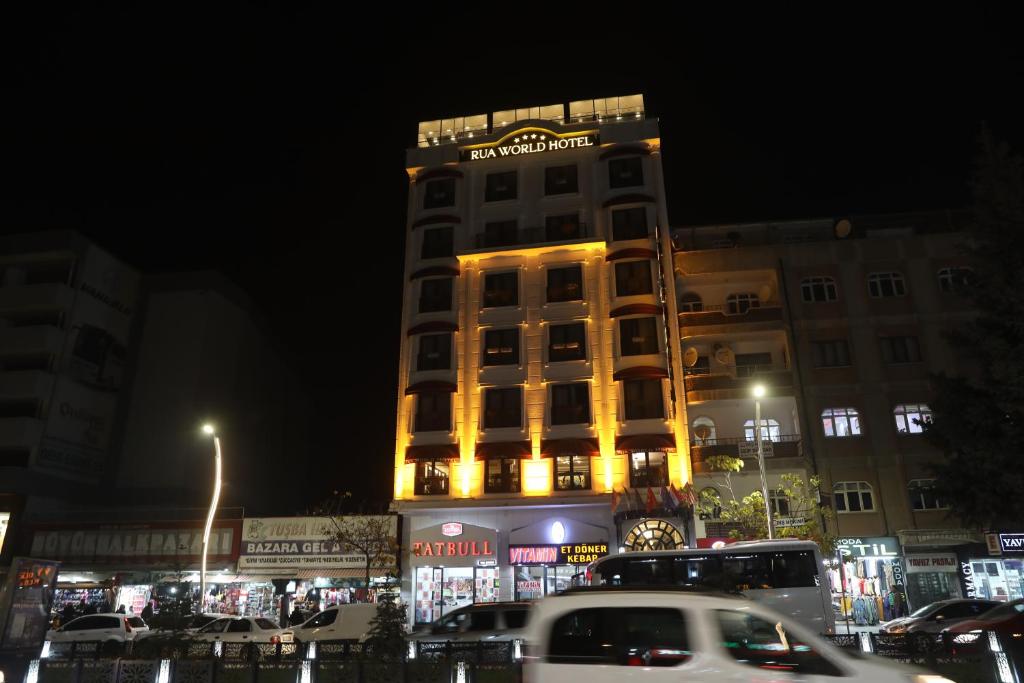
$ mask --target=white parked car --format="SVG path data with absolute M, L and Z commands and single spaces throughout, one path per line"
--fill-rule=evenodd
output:
M 527 628 L 528 650 L 524 657 L 524 679 L 536 683 L 549 683 L 582 680 L 592 683 L 648 680 L 653 683 L 686 681 L 696 683 L 715 681 L 831 683 L 841 680 L 877 683 L 951 683 L 947 679 L 873 656 L 842 651 L 794 621 L 748 599 L 685 591 L 604 588 L 578 588 L 542 600 L 533 607 Z
M 479 641 L 492 642 L 518 640 L 524 639 L 524 630 L 531 604 L 526 602 L 500 602 L 471 605 L 458 609 L 432 623 L 426 630 L 414 633 L 406 638 L 411 641 L 430 642 L 454 642 Z
M 135 639 L 139 635 L 149 631 L 149 628 L 141 617 L 114 613 L 101 613 L 78 617 L 59 627 L 48 631 L 45 639 L 51 643 L 80 642 L 122 643 Z
M 213 621 L 188 636 L 194 640 L 213 642 L 244 643 L 273 644 L 293 642 L 293 633 L 291 629 L 283 629 L 277 624 L 269 619 L 261 617 L 224 617 Z
M 363 642 L 368 638 L 371 620 L 376 616 L 378 606 L 374 603 L 354 603 L 330 607 L 318 613 L 302 624 L 292 628 L 296 642 L 300 643 L 337 640 L 351 640 Z

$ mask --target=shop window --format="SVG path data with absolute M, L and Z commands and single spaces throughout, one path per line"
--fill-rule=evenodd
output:
M 760 372 L 769 371 L 773 369 L 771 352 L 760 352 L 758 353 L 735 354 L 734 359 L 736 372 L 736 376 L 741 378 L 750 377 Z
M 451 410 L 452 392 L 424 392 L 416 395 L 416 409 L 414 431 L 419 432 L 439 431 L 448 432 L 451 428 Z
M 937 274 L 940 290 L 946 293 L 960 293 L 972 286 L 976 278 L 975 272 L 972 268 L 960 266 L 961 267 L 948 267 L 940 269 Z
M 427 334 L 419 336 L 419 346 L 416 366 L 418 371 L 443 370 L 450 369 L 451 361 L 451 344 L 452 336 L 449 332 L 444 334 Z
M 518 274 L 514 271 L 509 272 L 485 274 L 484 279 L 483 304 L 484 308 L 495 307 L 501 307 L 518 306 L 519 302 L 518 293 Z
M 828 408 L 823 411 L 821 416 L 824 432 L 826 437 L 842 438 L 861 435 L 861 429 L 858 410 L 851 408 Z
M 554 460 L 555 475 L 554 480 L 555 489 L 560 491 L 581 490 L 591 490 L 591 467 L 589 456 L 568 454 L 556 456 Z
M 586 359 L 586 341 L 585 322 L 556 325 L 549 326 L 549 362 L 556 362 Z
M 691 432 L 694 438 L 693 443 L 701 446 L 714 444 L 716 441 L 716 427 L 714 422 L 710 417 L 704 416 L 700 416 L 695 418 L 691 424 Z
M 782 623 L 770 621 L 744 611 L 732 610 L 715 610 L 723 650 L 732 658 L 743 665 L 764 669 L 776 676 L 780 673 L 789 673 L 801 676 L 845 676 L 841 670 L 809 645 L 802 642 L 799 637 L 785 629 Z
M 573 193 L 578 192 L 578 170 L 575 164 L 560 166 L 545 168 L 545 195 L 553 195 Z
M 615 264 L 615 276 L 616 296 L 621 297 L 638 295 L 651 294 L 653 290 L 650 260 L 636 261 L 619 262 Z
M 511 458 L 493 458 L 486 461 L 485 493 L 514 493 L 519 492 L 521 487 L 520 468 L 520 460 Z
M 449 465 L 447 461 L 436 460 L 434 461 L 421 461 L 416 463 L 416 473 L 414 487 L 415 495 L 447 495 L 449 488 Z
M 918 339 L 914 336 L 894 336 L 892 337 L 880 337 L 881 354 L 883 362 L 889 364 L 916 363 L 921 361 Z
M 669 482 L 667 462 L 667 456 L 665 452 L 635 452 L 630 454 L 630 482 L 632 487 L 655 487 L 668 486 Z
M 656 318 L 652 317 L 626 318 L 619 321 L 620 356 L 627 356 L 657 354 L 659 349 Z
M 812 342 L 812 349 L 814 366 L 818 368 L 843 367 L 850 365 L 850 357 L 847 339 L 840 339 L 838 340 L 829 340 Z
M 837 287 L 834 278 L 830 277 L 808 277 L 801 280 L 801 298 L 804 303 L 818 303 L 833 302 L 837 300 Z
M 612 231 L 613 241 L 640 239 L 648 237 L 647 213 L 645 207 L 636 207 L 612 211 Z
M 758 295 L 754 293 L 734 293 L 728 295 L 726 301 L 726 312 L 731 315 L 744 314 L 751 309 L 760 307 L 760 301 Z
M 451 178 L 440 179 L 427 182 L 424 197 L 424 209 L 430 209 L 454 206 L 455 200 L 455 179 Z
M 894 415 L 898 432 L 902 434 L 918 434 L 923 432 L 926 425 L 932 423 L 932 413 L 929 407 L 925 404 L 901 404 L 894 407 Z
M 583 236 L 583 232 L 579 214 L 567 214 L 546 217 L 545 222 L 545 236 L 547 241 L 558 241 L 576 239 Z
M 762 418 L 760 422 L 762 440 L 776 442 L 780 442 L 780 425 L 778 421 L 770 418 Z M 750 419 L 745 421 L 744 426 L 745 441 L 751 442 L 756 440 L 756 436 L 754 426 L 754 420 Z
M 426 259 L 448 257 L 453 255 L 453 229 L 450 225 L 446 227 L 430 228 L 424 229 L 421 253 L 421 258 Z
M 625 405 L 625 420 L 654 419 L 664 419 L 664 403 L 662 391 L 662 382 L 658 379 L 640 379 L 638 380 L 625 380 L 623 390 Z
M 552 303 L 583 300 L 582 285 L 582 267 L 578 265 L 568 267 L 552 268 L 547 269 L 547 286 L 546 299 L 548 303 Z
M 672 524 L 663 520 L 655 519 L 646 519 L 638 523 L 625 534 L 622 546 L 628 551 L 671 550 L 685 547 L 685 540 L 683 534 Z M 627 583 L 648 583 L 647 581 L 630 581 Z M 639 565 L 637 569 L 643 570 L 646 565 Z
M 487 222 L 484 227 L 484 247 L 492 247 L 513 246 L 519 243 L 518 232 L 518 222 L 515 220 L 506 220 L 504 221 L 497 221 Z
M 508 365 L 517 365 L 519 361 L 520 333 L 519 328 L 491 330 L 485 331 L 485 337 L 483 362 L 483 366 Z
M 949 505 L 939 497 L 936 491 L 935 484 L 936 479 L 913 479 L 908 482 L 908 488 L 911 506 L 915 510 L 929 510 L 948 509 Z
M 862 512 L 874 511 L 873 500 L 873 489 L 867 482 L 861 481 L 850 481 L 834 483 L 833 490 L 835 509 L 837 513 Z
M 484 429 L 501 428 L 520 428 L 522 424 L 521 406 L 522 402 L 522 390 L 519 386 L 511 388 L 488 388 L 484 390 Z
M 882 272 L 868 274 L 868 283 L 869 293 L 872 298 L 880 298 L 901 297 L 906 294 L 905 282 L 902 274 L 898 272 Z
M 420 288 L 419 313 L 451 311 L 452 293 L 452 278 L 439 278 L 435 279 L 425 279 L 421 281 Z
M 702 298 L 697 294 L 693 292 L 686 292 L 681 297 L 679 303 L 679 313 L 703 312 Z
M 614 189 L 644 185 L 643 170 L 643 162 L 642 157 L 631 157 L 611 159 L 608 164 L 609 172 L 609 188 Z
M 551 385 L 551 404 L 550 421 L 551 425 L 590 424 L 590 411 L 589 386 L 587 382 L 576 382 L 572 383 Z
M 546 661 L 553 664 L 641 666 L 646 667 L 674 667 L 688 662 L 692 657 L 688 642 L 687 626 L 681 610 L 658 607 L 629 607 L 615 608 L 604 607 L 575 610 L 562 616 L 552 626 Z
M 491 202 L 506 200 L 512 200 L 517 198 L 517 175 L 516 171 L 510 171 L 506 172 L 487 174 L 486 178 L 485 193 L 485 202 Z

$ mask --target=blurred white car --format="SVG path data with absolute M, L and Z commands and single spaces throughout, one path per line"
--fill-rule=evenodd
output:
M 423 642 L 496 641 L 511 641 L 524 638 L 524 630 L 531 604 L 526 602 L 498 602 L 471 605 L 456 610 L 434 622 L 426 630 L 409 635 L 406 640 Z
M 211 622 L 190 635 L 191 640 L 214 642 L 273 644 L 282 643 L 292 643 L 294 638 L 292 630 L 280 628 L 274 621 L 261 617 L 224 617 Z
M 294 632 L 295 641 L 300 643 L 337 640 L 351 640 L 363 642 L 367 639 L 371 621 L 377 613 L 377 603 L 353 603 L 330 607 L 320 612 L 302 624 L 289 629 Z
M 149 628 L 141 617 L 114 613 L 102 613 L 78 617 L 56 629 L 52 629 L 47 632 L 45 640 L 53 643 L 78 642 L 122 643 L 132 640 L 141 634 L 148 632 Z

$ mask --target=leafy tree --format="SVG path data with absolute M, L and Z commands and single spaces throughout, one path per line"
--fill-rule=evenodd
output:
M 991 530 L 1024 520 L 1024 470 L 1021 466 L 1024 413 L 1024 262 L 1024 163 L 1005 143 L 996 142 L 987 128 L 982 128 L 973 176 L 974 221 L 963 249 L 974 270 L 968 277 L 960 278 L 959 294 L 970 298 L 978 315 L 970 324 L 953 330 L 949 336 L 966 369 L 956 376 L 943 374 L 933 377 L 932 421 L 924 425 L 926 438 L 943 451 L 944 459 L 933 467 L 938 494 L 963 521 Z
M 397 521 L 395 515 L 385 514 L 366 514 L 366 508 L 360 503 L 357 514 L 345 511 L 351 509 L 352 496 L 351 492 L 334 491 L 332 497 L 311 508 L 311 514 L 327 516 L 329 521 L 323 531 L 341 546 L 342 551 L 365 556 L 364 569 L 365 586 L 369 589 L 372 568 L 392 566 L 400 550 L 397 534 Z
M 374 657 L 383 662 L 396 662 L 403 661 L 405 656 L 406 610 L 398 601 L 398 597 L 394 591 L 400 581 L 396 574 L 389 574 L 386 586 L 378 593 L 376 614 L 371 621 L 367 642 Z

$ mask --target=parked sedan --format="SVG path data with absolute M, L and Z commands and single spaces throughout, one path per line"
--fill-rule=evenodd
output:
M 426 630 L 409 635 L 407 640 L 425 642 L 466 641 L 508 641 L 522 638 L 531 603 L 520 602 L 472 604 L 456 610 L 434 622 Z
M 47 632 L 45 640 L 52 643 L 79 642 L 99 642 L 105 644 L 122 644 L 149 630 L 144 620 L 139 617 L 113 613 L 82 616 L 72 620 L 57 629 L 52 629 Z
M 282 629 L 274 622 L 268 619 L 260 617 L 224 617 L 211 622 L 194 633 L 190 637 L 195 640 L 214 642 L 273 644 L 293 642 L 294 636 L 291 629 Z
M 988 648 L 988 642 L 982 638 L 985 631 L 995 631 L 1002 637 L 1004 648 L 1012 642 L 1024 640 L 1024 598 L 994 608 L 986 612 L 976 619 L 968 619 L 944 629 L 943 633 L 951 633 L 953 649 L 958 653 L 974 652 Z
M 883 633 L 917 635 L 920 639 L 930 643 L 932 634 L 937 634 L 946 628 L 966 620 L 977 618 L 989 610 L 1000 605 L 1000 603 L 988 600 L 970 599 L 954 599 L 932 603 L 915 611 L 907 617 L 892 620 L 883 624 L 881 629 Z

